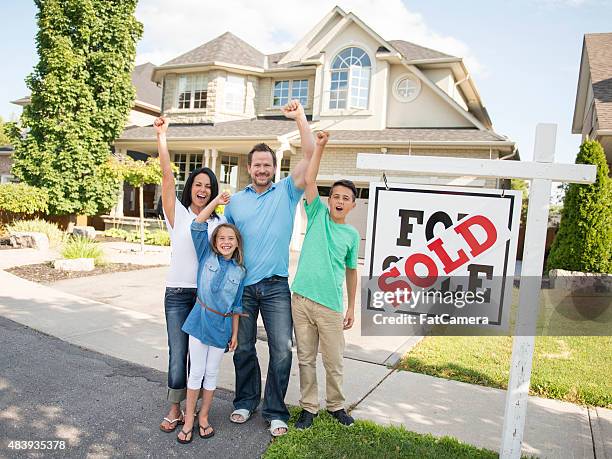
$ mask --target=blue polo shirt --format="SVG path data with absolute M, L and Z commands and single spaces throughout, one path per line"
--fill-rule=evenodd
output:
M 224 214 L 228 222 L 237 226 L 243 238 L 246 275 L 244 282 L 246 286 L 255 284 L 263 279 L 276 275 L 288 278 L 289 256 L 289 244 L 291 239 L 296 209 L 298 203 L 304 191 L 295 186 L 293 180 L 290 176 L 277 183 L 273 183 L 270 188 L 261 194 L 257 194 L 252 184 L 231 197 L 230 203 L 225 207 Z

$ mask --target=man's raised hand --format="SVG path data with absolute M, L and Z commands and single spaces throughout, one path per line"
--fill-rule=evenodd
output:
M 162 116 L 155 119 L 153 125 L 155 129 L 157 134 L 165 134 L 167 131 L 169 124 L 169 123 L 168 119 Z
M 324 148 L 327 143 L 329 139 L 329 132 L 327 131 L 318 131 L 315 136 L 315 141 L 316 145 L 322 149 L 323 148 Z
M 297 119 L 301 117 L 305 117 L 304 109 L 298 100 L 292 100 L 286 105 L 282 109 L 283 114 L 290 119 Z

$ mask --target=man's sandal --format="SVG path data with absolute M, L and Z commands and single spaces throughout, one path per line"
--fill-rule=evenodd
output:
M 230 417 L 230 421 L 234 423 L 241 424 L 245 423 L 249 420 L 251 416 L 251 412 L 249 410 L 245 409 L 236 409 L 231 413 Z M 243 419 L 238 420 L 234 420 L 234 416 L 239 416 Z
M 280 420 L 272 420 L 270 423 L 270 429 L 269 427 L 270 434 L 274 437 L 279 437 L 284 435 L 288 433 L 288 426 L 284 421 Z M 285 429 L 285 431 L 277 432 L 277 429 Z
M 194 429 L 192 427 L 191 431 L 187 432 L 186 432 L 183 430 L 179 431 L 185 436 L 185 439 L 180 439 L 177 434 L 177 442 L 181 443 L 182 444 L 188 444 L 192 442 L 193 438 L 193 431 Z M 187 437 L 188 435 L 190 435 L 188 440 Z
M 178 426 L 179 425 L 183 425 L 184 423 L 184 413 L 181 409 L 181 413 L 179 417 L 173 420 L 170 419 L 166 417 L 163 418 L 163 421 L 165 421 L 172 425 L 173 424 L 175 425 L 171 428 L 164 428 L 162 423 L 161 425 L 160 423 L 160 430 L 166 433 L 171 433 L 175 431 Z
M 199 426 L 199 436 L 204 439 L 207 439 L 213 437 L 215 433 L 215 431 L 210 424 L 206 426 Z M 205 433 L 207 429 L 210 429 L 210 432 L 207 434 L 202 435 L 202 429 Z

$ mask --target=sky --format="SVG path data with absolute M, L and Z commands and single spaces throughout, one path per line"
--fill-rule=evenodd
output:
M 227 0 L 215 2 L 196 0 L 139 0 L 136 16 L 144 24 L 144 34 L 138 45 L 136 63 L 151 62 L 161 64 L 227 31 L 233 33 L 265 53 L 288 50 L 336 5 L 355 14 L 386 40 L 402 39 L 463 58 L 493 122 L 495 131 L 516 142 L 523 160 L 532 160 L 535 126 L 541 122 L 558 124 L 556 162 L 574 163 L 581 136 L 570 134 L 583 38 L 584 33 L 612 32 L 612 0 L 467 0 L 463 2 L 423 0 L 335 0 L 287 0 L 281 3 L 276 0 Z M 6 64 L 0 74 L 0 115 L 6 120 L 20 116 L 21 108 L 9 102 L 28 94 L 24 80 L 37 61 L 35 42 L 36 26 L 36 9 L 32 1 L 0 0 L 4 40 L 0 41 L 0 54 Z

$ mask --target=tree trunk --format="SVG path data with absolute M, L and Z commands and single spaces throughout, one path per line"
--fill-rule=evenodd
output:
M 139 203 L 140 225 L 140 230 L 141 252 L 144 252 L 144 203 L 143 190 L 143 186 L 139 186 Z

